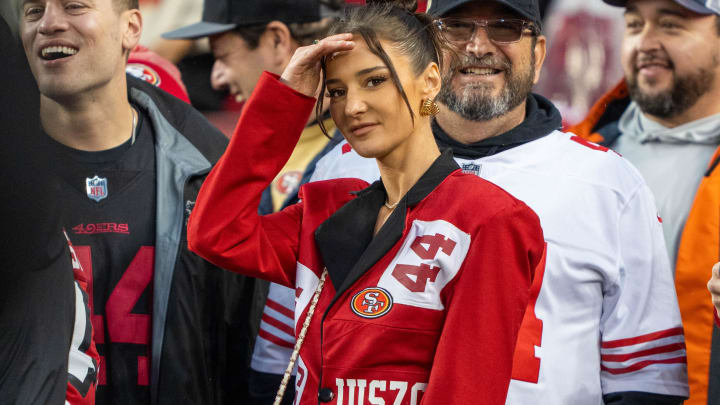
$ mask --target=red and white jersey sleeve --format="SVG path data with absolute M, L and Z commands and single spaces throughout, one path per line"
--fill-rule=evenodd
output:
M 641 391 L 675 395 L 687 395 L 687 385 L 685 344 L 671 270 L 661 229 L 661 219 L 658 214 L 649 188 L 643 183 L 621 210 L 619 221 L 619 268 L 605 296 L 601 321 L 601 377 L 604 392 Z
M 295 310 L 295 290 L 275 283 L 270 283 L 268 295 L 261 319 L 258 335 L 256 339 L 251 362 L 251 369 L 265 373 L 276 374 L 283 374 L 287 366 L 295 344 L 294 316 Z
M 679 396 L 688 396 L 684 339 L 671 270 L 663 241 L 662 224 L 651 193 L 637 170 L 611 150 L 585 141 L 573 135 L 555 132 L 542 138 L 488 157 L 477 159 L 454 158 L 465 172 L 475 174 L 498 185 L 528 205 L 538 214 L 548 246 L 545 273 L 533 281 L 533 297 L 526 312 L 518 341 L 507 404 L 603 404 L 602 396 L 613 392 L 638 391 Z M 320 180 L 353 176 L 371 182 L 380 177 L 375 161 L 361 158 L 344 141 L 319 161 L 313 179 Z
M 93 337 L 93 329 L 90 320 L 90 310 L 87 292 L 88 279 L 83 270 L 71 242 L 65 233 L 70 253 L 75 281 L 75 318 L 71 343 L 68 358 L 68 381 L 65 405 L 93 405 L 95 401 L 99 359 L 99 355 L 96 349 Z

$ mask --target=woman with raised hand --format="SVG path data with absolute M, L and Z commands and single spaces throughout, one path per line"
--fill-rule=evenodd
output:
M 265 73 L 244 108 L 228 150 L 206 180 L 188 224 L 189 248 L 221 267 L 296 288 L 295 330 L 297 342 L 288 374 L 298 353 L 296 387 L 300 405 L 323 403 L 348 404 L 503 404 L 510 378 L 515 341 L 528 300 L 530 285 L 535 269 L 544 265 L 544 242 L 537 217 L 528 207 L 491 183 L 460 171 L 449 152 L 439 153 L 429 125 L 436 108 L 433 101 L 441 86 L 437 33 L 426 14 L 413 14 L 405 4 L 370 1 L 367 7 L 352 9 L 331 31 L 331 35 L 311 46 L 299 48 L 281 77 Z M 256 215 L 262 192 L 285 164 L 315 104 L 318 84 L 329 98 L 331 116 L 351 146 L 362 156 L 376 158 L 382 179 L 370 185 L 358 179 L 340 179 L 307 184 L 301 190 L 301 202 L 280 212 L 263 217 Z

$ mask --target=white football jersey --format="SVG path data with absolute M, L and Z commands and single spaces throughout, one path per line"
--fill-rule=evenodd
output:
M 603 394 L 627 391 L 637 391 L 680 396 L 688 396 L 684 339 L 672 274 L 663 238 L 661 222 L 651 192 L 636 169 L 614 152 L 573 135 L 555 131 L 549 135 L 494 155 L 472 160 L 455 157 L 461 168 L 499 185 L 532 208 L 539 216 L 548 245 L 545 277 L 537 279 L 539 290 L 536 301 L 530 303 L 518 342 L 507 404 L 603 404 Z M 355 176 L 371 183 L 380 177 L 376 161 L 358 156 L 345 141 L 318 162 L 312 181 Z

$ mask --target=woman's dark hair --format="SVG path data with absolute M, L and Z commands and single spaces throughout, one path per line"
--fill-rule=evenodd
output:
M 424 13 L 414 13 L 418 4 L 415 0 L 403 1 L 396 1 L 368 0 L 366 6 L 348 8 L 343 18 L 330 27 L 328 35 L 332 35 L 340 33 L 352 33 L 361 36 L 366 43 L 370 51 L 381 59 L 390 72 L 392 81 L 406 103 L 413 123 L 415 116 L 405 92 L 392 62 L 380 43 L 381 39 L 390 43 L 400 53 L 407 56 L 412 64 L 413 71 L 417 76 L 432 62 L 441 65 L 441 44 L 439 33 L 430 16 Z M 322 116 L 326 72 L 325 59 L 321 62 L 322 70 L 321 92 L 316 108 L 316 117 Z M 322 131 L 326 136 L 330 137 L 321 118 L 318 122 Z

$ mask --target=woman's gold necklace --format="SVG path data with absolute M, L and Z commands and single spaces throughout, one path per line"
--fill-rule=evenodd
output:
M 386 199 L 385 203 L 384 201 L 384 206 L 389 209 L 392 210 L 399 204 L 400 200 L 393 204 L 389 204 L 389 202 L 387 198 Z

